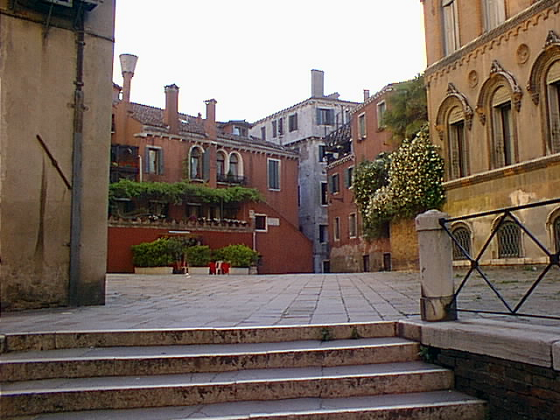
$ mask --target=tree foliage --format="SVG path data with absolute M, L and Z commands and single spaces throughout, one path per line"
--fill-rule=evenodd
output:
M 395 85 L 393 94 L 388 99 L 389 106 L 382 119 L 382 125 L 386 127 L 392 134 L 392 138 L 395 144 L 399 144 L 403 139 L 412 139 L 420 130 L 424 124 L 428 121 L 427 108 L 427 97 L 423 75 L 419 75 L 412 80 Z
M 412 217 L 429 209 L 439 208 L 443 205 L 445 198 L 443 187 L 443 161 L 436 148 L 430 141 L 427 125 L 411 140 L 404 139 L 400 147 L 390 155 L 390 159 L 384 157 L 373 162 L 366 162 L 359 166 L 356 176 L 358 187 L 355 186 L 355 199 L 361 211 L 364 224 L 364 236 L 371 238 L 378 237 L 384 223 L 395 219 Z M 383 162 L 389 167 L 383 166 Z

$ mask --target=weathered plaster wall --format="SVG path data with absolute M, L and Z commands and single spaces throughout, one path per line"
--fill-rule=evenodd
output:
M 68 304 L 70 221 L 71 193 L 35 137 L 41 135 L 67 179 L 72 184 L 72 152 L 74 112 L 73 108 L 76 73 L 76 38 L 73 31 L 52 25 L 45 37 L 41 14 L 26 12 L 23 19 L 8 7 L 8 1 L 1 1 L 0 6 L 0 113 L 1 126 L 0 185 L 1 204 L 0 213 L 1 291 L 2 307 L 9 310 Z M 104 302 L 107 190 L 111 111 L 111 76 L 112 70 L 114 1 L 106 1 L 91 12 L 86 23 L 84 77 L 85 106 L 83 136 L 83 195 L 81 275 L 78 286 L 79 304 L 99 304 Z

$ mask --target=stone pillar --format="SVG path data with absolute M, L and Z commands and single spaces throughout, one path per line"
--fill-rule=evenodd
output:
M 452 240 L 439 224 L 439 220 L 449 215 L 436 210 L 430 210 L 417 216 L 415 222 L 418 235 L 420 262 L 421 288 L 421 316 L 423 321 L 448 321 L 458 319 L 453 300 L 454 291 L 452 261 Z

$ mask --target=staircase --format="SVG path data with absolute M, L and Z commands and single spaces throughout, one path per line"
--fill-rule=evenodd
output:
M 337 420 L 356 419 L 381 420 L 424 419 L 483 420 L 486 408 L 484 402 L 453 391 L 453 372 L 419 361 L 419 344 L 397 336 L 398 323 L 383 322 L 321 326 L 271 327 L 218 329 L 151 330 L 6 335 L 1 362 L 1 418 L 35 420 L 76 419 L 84 420 L 103 419 L 133 420 L 154 419 L 229 419 Z

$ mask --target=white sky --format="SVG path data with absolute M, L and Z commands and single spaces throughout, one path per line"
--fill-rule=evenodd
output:
M 118 57 L 122 52 L 139 56 L 131 91 L 131 101 L 164 108 L 164 86 L 175 83 L 180 87 L 179 110 L 190 115 L 205 114 L 204 100 L 214 98 L 218 101 L 217 120 L 245 119 L 252 122 L 310 97 L 310 69 L 319 69 L 325 71 L 325 94 L 339 92 L 342 100 L 363 101 L 363 89 L 370 89 L 372 95 L 387 84 L 412 78 L 426 68 L 422 7 L 419 0 L 167 0 L 155 2 L 148 0 L 117 0 L 114 82 L 123 85 Z

